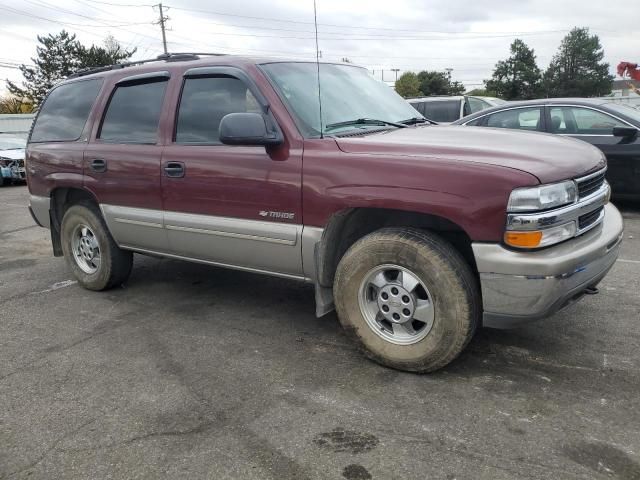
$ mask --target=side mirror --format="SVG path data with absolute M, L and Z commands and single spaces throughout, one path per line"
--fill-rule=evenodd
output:
M 278 131 L 269 132 L 263 115 L 256 113 L 231 113 L 224 116 L 221 121 L 219 127 L 219 139 L 223 144 L 234 145 L 244 145 L 248 146 L 259 145 L 278 145 L 282 143 L 283 139 L 281 133 Z
M 639 134 L 638 133 L 638 129 L 637 129 L 633 127 L 614 127 L 612 133 L 614 137 L 620 137 L 627 138 L 634 137 Z

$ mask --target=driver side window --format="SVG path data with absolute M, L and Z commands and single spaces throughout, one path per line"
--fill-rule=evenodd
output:
M 576 107 L 554 107 L 550 109 L 551 125 L 551 132 L 560 134 L 597 135 L 612 135 L 612 131 L 614 127 L 623 127 L 628 125 L 603 112 L 588 108 Z
M 242 80 L 227 76 L 205 77 L 189 78 L 185 80 L 180 101 L 175 138 L 175 143 L 190 144 L 220 144 L 219 137 L 219 126 L 223 117 L 230 113 L 242 113 L 249 112 L 260 113 L 260 108 L 258 102 Z

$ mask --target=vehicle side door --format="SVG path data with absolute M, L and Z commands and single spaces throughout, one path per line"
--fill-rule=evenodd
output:
M 101 118 L 96 123 L 92 137 L 84 152 L 84 186 L 93 193 L 97 199 L 111 233 L 119 246 L 135 249 L 166 252 L 168 247 L 167 237 L 163 227 L 160 176 L 160 166 L 162 147 L 159 132 L 159 124 L 169 77 L 169 72 L 163 71 L 122 78 L 110 86 L 110 92 L 103 101 Z
M 285 138 L 284 144 L 276 146 L 247 146 L 222 144 L 219 139 L 219 126 L 224 116 L 231 113 L 246 112 L 261 113 L 272 128 L 279 128 L 265 98 L 250 77 L 241 70 L 233 67 L 200 67 L 186 70 L 176 102 L 176 113 L 173 137 L 164 150 L 162 162 L 162 190 L 165 224 L 172 253 L 179 256 L 233 267 L 297 276 L 302 275 L 301 239 L 302 223 L 301 196 L 302 150 L 292 147 Z
M 607 179 L 612 188 L 613 196 L 640 195 L 640 140 L 637 135 L 631 139 L 613 136 L 613 127 L 627 127 L 631 125 L 605 112 L 592 107 L 580 106 L 562 106 L 548 105 L 547 111 L 549 131 L 556 134 L 568 136 L 588 142 L 602 150 L 608 161 Z

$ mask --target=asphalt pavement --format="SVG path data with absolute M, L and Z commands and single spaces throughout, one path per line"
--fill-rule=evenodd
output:
M 365 359 L 345 337 L 334 314 L 315 319 L 313 289 L 307 284 L 136 254 L 133 274 L 124 287 L 100 293 L 86 291 L 75 283 L 63 259 L 52 256 L 48 231 L 35 226 L 26 209 L 28 194 L 25 186 L 0 188 L 0 479 L 135 479 L 139 478 L 238 479 L 594 479 L 640 479 L 640 207 L 623 206 L 626 229 L 620 258 L 596 295 L 587 297 L 547 320 L 512 331 L 482 329 L 459 359 L 435 374 L 419 375 L 389 370 Z

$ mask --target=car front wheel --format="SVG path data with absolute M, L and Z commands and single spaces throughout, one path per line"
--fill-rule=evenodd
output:
M 437 370 L 456 358 L 472 337 L 479 320 L 481 302 L 478 283 L 468 264 L 454 247 L 436 234 L 411 228 L 385 228 L 366 236 L 358 241 L 348 250 L 339 263 L 334 284 L 334 295 L 338 316 L 344 328 L 361 346 L 368 357 L 384 365 L 407 371 L 426 372 Z

